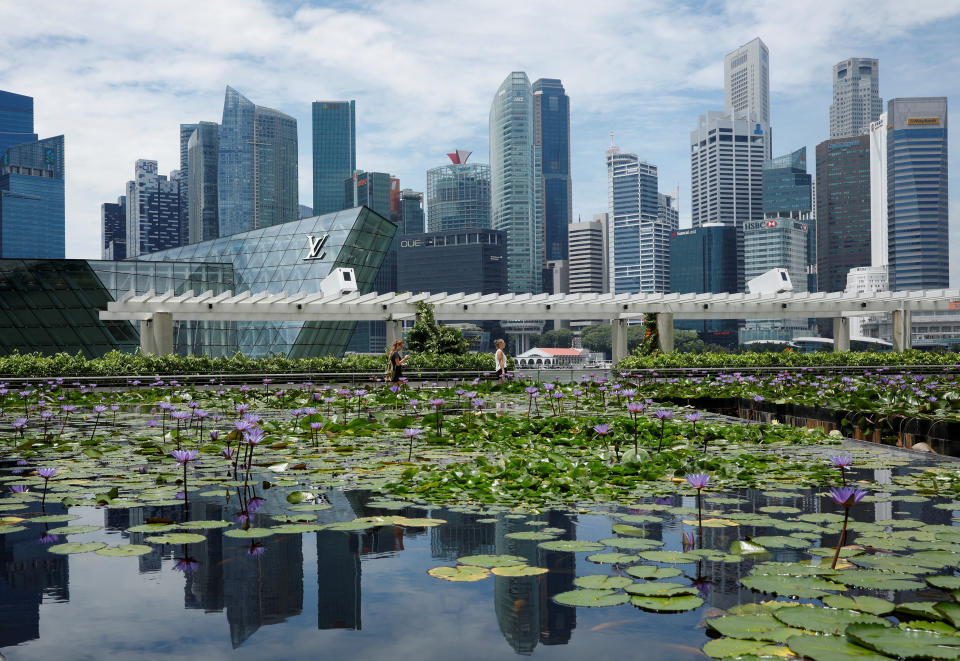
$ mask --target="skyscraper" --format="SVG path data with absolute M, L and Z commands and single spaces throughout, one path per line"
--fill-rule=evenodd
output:
M 573 223 L 569 225 L 569 293 L 605 293 L 609 291 L 608 266 L 608 237 L 607 228 L 609 215 L 606 213 L 594 214 L 593 220 Z
M 738 271 L 737 267 L 738 231 L 736 227 L 719 223 L 707 223 L 694 228 L 679 230 L 673 233 L 670 242 L 670 291 L 674 293 L 735 293 L 738 289 Z M 728 319 L 718 320 L 701 320 L 677 319 L 674 323 L 676 329 L 696 331 L 703 341 L 732 346 L 737 343 L 737 321 Z
M 803 275 L 790 270 L 791 277 L 803 279 L 803 291 L 816 291 L 816 239 L 815 226 L 812 220 L 812 176 L 807 173 L 806 147 L 790 153 L 764 162 L 762 174 L 763 180 L 763 206 L 765 219 L 786 218 L 803 221 L 807 228 L 804 234 L 807 240 L 806 269 Z
M 102 203 L 101 208 L 102 246 L 101 256 L 102 260 L 122 260 L 126 258 L 126 196 L 120 196 L 116 203 Z
M 755 39 L 727 54 L 724 59 L 725 112 L 740 118 L 750 119 L 752 114 L 756 114 L 756 120 L 764 124 L 768 131 L 771 123 L 769 85 L 769 50 L 760 38 Z M 765 158 L 769 158 L 772 146 L 768 138 L 765 144 Z
M 830 139 L 864 135 L 869 133 L 871 123 L 877 121 L 883 109 L 882 99 L 879 94 L 879 63 L 877 59 L 867 58 L 850 58 L 833 65 L 833 101 L 830 106 Z
M 134 180 L 127 183 L 126 195 L 127 205 L 126 232 L 126 249 L 128 258 L 144 255 L 182 245 L 181 241 L 179 179 L 179 171 L 172 171 L 169 177 L 158 174 L 158 161 L 140 159 L 136 163 Z
M 218 177 L 219 217 L 219 236 L 225 236 L 239 232 L 266 227 L 299 218 L 297 168 L 297 124 L 294 118 L 273 109 L 257 106 L 228 85 L 226 89 L 222 123 L 219 130 L 220 151 Z
M 356 169 L 356 140 L 355 101 L 317 101 L 312 104 L 313 160 L 313 213 L 317 215 L 338 211 L 342 208 L 344 180 L 351 176 Z
M 188 218 L 188 244 L 219 238 L 219 206 L 218 183 L 219 159 L 219 125 L 213 122 L 200 122 L 190 136 L 188 143 L 189 201 L 190 212 Z
M 9 147 L 39 140 L 38 135 L 34 133 L 34 101 L 32 97 L 13 93 L 0 90 L 0 159 Z
M 189 197 L 190 175 L 188 153 L 189 140 L 199 125 L 194 123 L 192 124 L 180 124 L 180 171 L 181 175 L 180 198 L 181 233 L 180 244 L 184 245 L 190 242 L 190 206 Z
M 889 261 L 888 234 L 887 143 L 887 113 L 881 113 L 878 120 L 870 124 L 869 134 L 870 138 L 871 237 L 871 267 L 882 270 L 884 279 L 886 279 Z
M 570 130 L 569 99 L 560 80 L 540 78 L 532 84 L 533 101 L 534 143 L 540 150 L 540 167 L 538 173 L 543 199 L 543 222 L 545 243 L 544 260 L 566 260 L 568 256 L 568 226 L 572 221 L 572 186 L 570 160 Z
M 947 101 L 946 97 L 925 97 L 921 98 L 897 98 L 889 100 L 887 112 L 889 281 L 891 290 L 896 291 L 947 288 L 949 284 L 949 270 Z
M 490 166 L 482 163 L 466 163 L 472 151 L 458 149 L 447 155 L 451 160 L 450 164 L 429 169 L 426 173 L 427 186 L 426 191 L 427 228 L 432 232 L 470 228 L 480 228 L 489 229 L 491 225 L 491 183 Z
M 505 231 L 507 238 L 507 255 L 508 289 L 511 293 L 539 293 L 542 289 L 544 234 L 539 179 L 536 175 L 540 157 L 540 148 L 534 144 L 533 101 L 529 80 L 524 72 L 512 72 L 501 84 L 492 102 L 489 118 L 491 186 L 491 224 L 493 229 Z
M 422 233 L 425 231 L 424 224 L 424 208 L 423 206 L 424 194 L 410 189 L 401 189 L 399 200 L 398 235 L 417 233 Z
M 849 269 L 871 265 L 870 230 L 871 207 L 870 190 L 870 136 L 863 135 L 820 142 L 816 148 L 816 226 L 817 248 L 817 289 L 821 292 L 844 291 L 848 274 Z
M 64 139 L 63 135 L 8 147 L 5 153 L 0 156 L 0 258 L 41 258 L 61 259 L 65 257 Z
M 657 167 L 639 159 L 637 155 L 620 151 L 617 147 L 611 145 L 607 153 L 610 228 L 609 263 L 610 293 L 640 293 L 669 292 L 669 272 L 670 266 L 669 237 L 677 228 L 677 215 L 673 213 L 672 201 L 665 201 L 664 217 L 661 219 Z

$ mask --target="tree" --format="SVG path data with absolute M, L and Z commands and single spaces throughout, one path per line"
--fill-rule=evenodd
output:
M 406 336 L 408 348 L 413 352 L 458 355 L 466 354 L 468 345 L 460 330 L 436 323 L 432 306 L 422 302 L 417 302 L 416 322 Z
M 572 347 L 573 333 L 570 329 L 562 328 L 548 331 L 537 337 L 533 338 L 532 346 L 537 347 L 562 348 L 568 348 Z
M 584 327 L 581 332 L 581 342 L 582 346 L 593 352 L 609 354 L 611 350 L 611 331 L 609 323 Z
M 676 351 L 682 353 L 700 353 L 704 352 L 706 346 L 703 340 L 699 338 L 698 334 L 694 331 L 688 330 L 675 330 L 674 339 L 674 346 Z

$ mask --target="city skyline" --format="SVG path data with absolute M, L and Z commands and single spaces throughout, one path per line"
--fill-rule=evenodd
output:
M 394 172 L 404 188 L 425 189 L 425 170 L 438 164 L 452 143 L 485 155 L 489 99 L 508 72 L 523 69 L 533 81 L 541 76 L 561 79 L 570 98 L 573 220 L 606 211 L 604 154 L 612 129 L 618 142 L 659 167 L 662 189 L 679 188 L 681 227 L 690 224 L 689 135 L 702 111 L 723 108 L 723 57 L 758 36 L 769 47 L 773 152 L 781 154 L 828 139 L 833 65 L 852 57 L 877 58 L 882 69 L 879 94 L 885 99 L 912 96 L 954 96 L 959 84 L 951 74 L 960 57 L 950 38 L 960 26 L 960 9 L 930 5 L 907 8 L 894 4 L 843 3 L 826 8 L 770 7 L 742 11 L 722 5 L 683 5 L 661 14 L 641 6 L 600 5 L 545 19 L 555 31 L 548 40 L 532 21 L 515 21 L 503 45 L 484 51 L 451 52 L 443 26 L 467 25 L 466 40 L 481 44 L 497 38 L 499 8 L 493 4 L 481 11 L 400 3 L 361 9 L 348 4 L 333 9 L 281 4 L 214 4 L 194 8 L 206 29 L 203 40 L 169 8 L 133 17 L 107 11 L 107 4 L 81 3 L 48 16 L 24 6 L 5 6 L 0 15 L 13 34 L 44 34 L 49 57 L 25 59 L 15 47 L 0 74 L 0 88 L 37 98 L 37 133 L 69 136 L 72 166 L 67 179 L 67 241 L 69 257 L 95 257 L 99 252 L 99 204 L 124 192 L 118 188 L 138 158 L 156 159 L 167 169 L 177 164 L 179 124 L 217 116 L 224 85 L 233 85 L 258 102 L 290 114 L 300 123 L 299 202 L 312 201 L 312 149 L 309 132 L 311 102 L 324 99 L 357 99 L 357 161 L 369 169 Z M 647 42 L 629 63 L 605 67 L 627 39 Z M 377 49 L 363 51 L 356 35 L 368 29 L 385 37 Z M 960 223 L 958 177 L 952 174 L 951 229 Z M 576 38 L 586 56 L 565 51 L 556 31 Z M 419 40 L 390 36 L 411 33 L 417 23 L 431 26 Z M 164 66 L 134 66 L 134 57 L 160 58 Z M 370 68 L 368 58 L 384 58 L 384 47 L 396 54 Z M 801 36 L 790 27 L 799 21 L 810 26 Z M 318 49 L 316 43 L 331 43 L 330 50 Z M 951 245 L 956 249 L 959 236 L 953 231 Z

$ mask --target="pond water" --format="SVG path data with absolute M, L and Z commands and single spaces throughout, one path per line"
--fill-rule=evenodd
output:
M 0 535 L 0 648 L 8 659 L 206 658 L 221 659 L 377 658 L 494 659 L 526 654 L 549 659 L 618 658 L 671 659 L 705 658 L 700 649 L 710 639 L 703 621 L 746 604 L 775 598 L 740 585 L 760 562 L 812 562 L 806 548 L 835 544 L 841 524 L 804 515 L 843 511 L 819 490 L 795 488 L 708 493 L 704 498 L 704 518 L 720 517 L 742 525 L 702 529 L 696 544 L 707 557 L 678 556 L 674 562 L 654 562 L 637 555 L 651 550 L 683 552 L 681 531 L 696 532 L 696 496 L 676 495 L 637 503 L 629 507 L 596 505 L 563 510 L 519 511 L 498 507 L 404 506 L 365 491 L 332 489 L 320 493 L 318 510 L 290 509 L 288 488 L 276 487 L 257 493 L 266 500 L 251 521 L 255 529 L 278 525 L 275 517 L 292 515 L 322 524 L 375 516 L 441 519 L 439 526 L 370 525 L 366 530 L 271 534 L 253 542 L 225 536 L 222 528 L 193 530 L 204 540 L 186 545 L 152 543 L 150 553 L 136 557 L 105 557 L 92 552 L 56 556 L 39 540 L 44 530 L 66 525 L 95 527 L 69 537 L 72 542 L 103 542 L 109 545 L 142 544 L 149 533 L 125 531 L 148 520 L 184 521 L 184 505 L 102 508 L 70 507 L 71 522 L 23 523 L 25 529 Z M 850 475 L 891 487 L 852 508 L 852 520 L 862 522 L 858 532 L 848 532 L 848 543 L 919 527 L 955 525 L 950 500 L 917 496 L 891 483 L 911 468 L 897 465 Z M 626 572 L 635 566 L 667 567 L 659 581 L 692 586 L 691 594 L 705 599 L 701 606 L 679 613 L 653 613 L 628 604 L 595 608 L 561 605 L 556 596 L 577 589 L 574 579 L 595 574 L 626 577 L 632 583 L 649 583 Z M 481 554 L 513 555 L 547 573 L 516 577 L 490 575 L 474 582 L 451 582 L 428 575 L 428 569 L 457 566 L 457 559 Z M 191 496 L 190 521 L 230 521 L 240 506 L 235 495 L 199 495 Z M 943 599 L 945 595 L 921 582 L 917 590 L 850 590 L 844 594 L 869 594 L 900 603 Z M 574 552 L 543 549 L 540 540 L 513 536 L 547 529 L 552 539 L 598 542 L 599 550 Z M 770 541 L 764 556 L 729 556 L 731 543 L 751 536 Z M 5 515 L 24 515 L 36 509 L 36 501 L 24 506 L 6 499 Z M 804 538 L 785 521 L 811 518 Z M 63 505 L 46 503 L 46 515 L 65 514 Z M 776 548 L 800 539 L 799 548 Z M 619 563 L 610 564 L 614 552 L 623 553 Z

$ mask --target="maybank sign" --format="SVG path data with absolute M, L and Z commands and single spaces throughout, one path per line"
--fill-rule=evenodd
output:
M 938 126 L 940 123 L 940 117 L 922 117 L 920 118 L 907 118 L 906 123 L 909 126 Z

